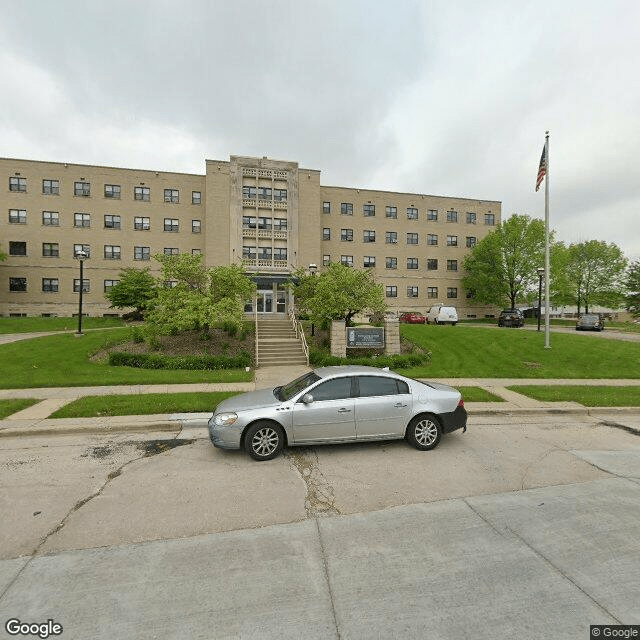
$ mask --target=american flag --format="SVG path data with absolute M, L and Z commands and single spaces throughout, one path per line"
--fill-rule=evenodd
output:
M 543 148 L 538 171 L 536 183 L 536 187 L 535 191 L 537 192 L 546 174 L 547 170 L 546 147 L 546 143 Z

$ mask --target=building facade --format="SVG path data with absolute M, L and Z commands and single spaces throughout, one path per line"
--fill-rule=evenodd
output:
M 290 303 L 285 284 L 295 269 L 337 262 L 372 270 L 383 287 L 390 310 L 400 312 L 413 310 L 425 313 L 437 301 L 458 307 L 459 318 L 489 316 L 496 311 L 477 304 L 461 286 L 462 260 L 469 250 L 501 221 L 501 202 L 321 185 L 320 171 L 300 168 L 297 163 L 264 158 L 232 156 L 229 161 L 206 160 L 203 175 L 0 158 L 0 199 L 0 249 L 8 256 L 0 265 L 0 315 L 72 315 L 77 313 L 80 286 L 78 252 L 84 251 L 83 312 L 92 316 L 122 313 L 110 307 L 104 295 L 117 282 L 122 267 L 148 267 L 158 276 L 161 270 L 154 254 L 200 253 L 207 267 L 243 262 L 258 285 L 257 311 L 262 314 L 286 314 Z

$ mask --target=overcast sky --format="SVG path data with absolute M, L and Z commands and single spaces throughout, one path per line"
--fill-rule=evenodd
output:
M 265 155 L 322 171 L 321 184 L 501 200 L 504 219 L 513 212 L 544 218 L 544 190 L 533 190 L 546 130 L 550 130 L 550 219 L 559 239 L 567 243 L 595 239 L 617 243 L 632 261 L 640 258 L 640 3 L 635 0 L 393 0 L 129 0 L 0 0 L 0 156 L 202 173 L 205 158 L 227 160 L 230 155 Z

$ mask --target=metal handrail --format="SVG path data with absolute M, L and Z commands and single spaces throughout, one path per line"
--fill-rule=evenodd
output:
M 254 317 L 255 329 L 255 363 L 257 369 L 259 365 L 258 348 L 258 326 L 257 303 L 257 297 L 254 297 L 253 302 Z
M 301 340 L 306 360 L 307 367 L 309 365 L 309 350 L 308 346 L 302 325 L 296 317 L 294 309 L 291 308 L 288 313 L 293 326 L 295 332 L 296 338 Z

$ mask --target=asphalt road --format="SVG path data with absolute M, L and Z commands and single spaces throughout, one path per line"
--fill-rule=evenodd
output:
M 640 539 L 640 438 L 623 428 L 640 426 L 640 414 L 595 419 L 582 416 L 509 417 L 474 417 L 467 433 L 449 434 L 433 452 L 418 452 L 402 442 L 292 449 L 277 460 L 256 464 L 243 453 L 214 450 L 199 429 L 185 430 L 174 438 L 165 433 L 107 436 L 3 438 L 0 456 L 0 637 L 12 637 L 3 629 L 6 619 L 45 623 L 48 618 L 63 626 L 62 638 L 536 638 L 589 638 L 589 624 L 640 624 Z

